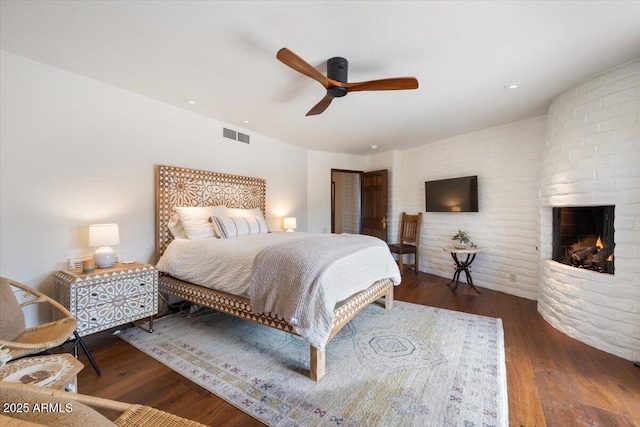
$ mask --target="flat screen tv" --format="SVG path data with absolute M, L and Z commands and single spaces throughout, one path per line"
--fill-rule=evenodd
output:
M 477 176 L 462 177 L 430 181 L 425 181 L 426 212 L 478 212 L 478 185 Z

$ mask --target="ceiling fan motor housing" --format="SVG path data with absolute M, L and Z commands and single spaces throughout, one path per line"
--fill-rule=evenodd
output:
M 332 57 L 327 62 L 327 78 L 345 83 L 349 82 L 348 81 L 348 62 L 345 58 L 339 57 Z M 347 95 L 347 89 L 340 87 L 330 87 L 327 91 L 331 96 L 336 97 L 341 97 Z

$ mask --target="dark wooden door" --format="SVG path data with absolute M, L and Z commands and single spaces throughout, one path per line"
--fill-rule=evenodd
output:
M 387 242 L 387 219 L 388 197 L 387 195 L 388 175 L 387 169 L 376 171 L 362 173 L 362 229 L 361 234 L 369 235 L 377 237 Z

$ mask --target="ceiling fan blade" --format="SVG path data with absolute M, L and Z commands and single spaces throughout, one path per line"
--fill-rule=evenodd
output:
M 397 90 L 418 89 L 418 80 L 413 77 L 403 77 L 401 78 L 393 78 L 361 82 L 347 83 L 342 84 L 341 86 L 347 88 L 349 92 L 356 91 L 369 91 L 392 90 Z
M 313 115 L 317 115 L 325 111 L 330 104 L 334 98 L 334 97 L 329 94 L 327 94 L 324 98 L 311 109 L 306 115 L 307 116 Z
M 283 63 L 293 69 L 317 81 L 327 89 L 330 85 L 329 80 L 315 68 L 290 50 L 286 48 L 281 48 L 278 52 L 276 56 Z

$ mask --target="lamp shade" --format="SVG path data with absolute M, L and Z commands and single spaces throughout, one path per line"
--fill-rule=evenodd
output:
M 295 217 L 285 217 L 283 221 L 283 227 L 288 231 L 293 231 L 297 226 Z
M 89 230 L 89 247 L 104 247 L 118 244 L 120 243 L 119 236 L 119 231 L 118 224 L 113 223 L 109 224 L 98 224 L 90 225 Z

